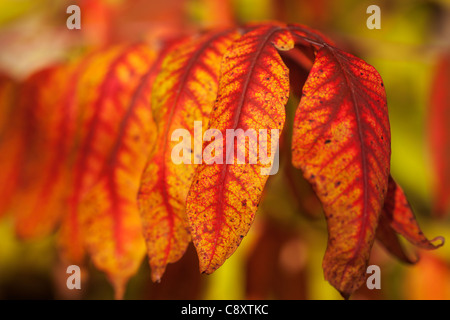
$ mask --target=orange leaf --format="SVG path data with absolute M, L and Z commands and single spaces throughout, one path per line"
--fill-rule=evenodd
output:
M 190 158 L 192 164 L 175 164 L 171 158 L 172 149 L 178 144 L 170 139 L 175 129 L 186 129 L 192 136 L 194 132 L 194 121 L 202 121 L 205 128 L 210 111 L 217 93 L 217 86 L 219 74 L 220 62 L 225 51 L 238 34 L 228 30 L 217 32 L 210 32 L 195 40 L 189 39 L 182 41 L 175 46 L 164 60 L 160 74 L 156 78 L 152 95 L 152 108 L 158 130 L 157 144 L 149 160 L 148 165 L 142 178 L 141 187 L 138 198 L 143 224 L 144 235 L 146 239 L 149 259 L 152 270 L 152 281 L 159 281 L 163 274 L 167 264 L 178 261 L 184 253 L 190 240 L 185 213 L 185 200 L 194 172 L 193 157 L 198 157 L 192 144 L 190 150 L 194 150 Z
M 423 234 L 417 222 L 411 207 L 401 187 L 395 182 L 390 175 L 389 180 L 388 191 L 385 202 L 383 211 L 383 215 L 388 221 L 393 230 L 407 239 L 412 244 L 420 248 L 429 250 L 438 248 L 444 244 L 444 237 L 437 237 L 430 241 Z M 440 243 L 435 245 L 432 242 L 438 241 L 439 239 Z
M 116 286 L 116 294 L 120 295 L 125 279 L 136 270 L 144 253 L 143 241 L 140 234 L 140 224 L 138 212 L 131 209 L 132 205 L 128 201 L 136 190 L 140 172 L 143 168 L 138 166 L 147 155 L 145 149 L 151 138 L 151 121 L 137 120 L 140 116 L 149 120 L 149 112 L 144 108 L 140 89 L 136 92 L 155 58 L 155 53 L 145 45 L 120 46 L 98 52 L 90 58 L 85 70 L 79 80 L 77 93 L 78 103 L 77 131 L 74 139 L 77 143 L 72 160 L 73 183 L 68 200 L 68 211 L 63 220 L 60 233 L 60 244 L 64 258 L 73 263 L 81 263 L 85 244 L 98 268 L 105 270 Z M 138 155 L 130 169 L 130 154 Z M 142 148 L 143 154 L 136 153 L 136 148 Z M 142 134 L 150 135 L 142 139 Z
M 303 89 L 303 95 L 295 116 L 293 139 L 293 163 L 296 167 L 301 168 L 306 179 L 311 183 L 323 205 L 328 224 L 329 240 L 323 263 L 325 278 L 346 297 L 356 290 L 364 282 L 367 263 L 374 239 L 379 217 L 387 190 L 390 167 L 390 133 L 385 93 L 381 78 L 375 69 L 362 60 L 329 45 L 325 43 L 321 43 L 312 69 Z
M 145 246 L 139 212 L 136 200 L 140 185 L 141 176 L 146 164 L 150 150 L 155 142 L 156 134 L 156 127 L 153 119 L 151 107 L 151 91 L 158 63 L 148 68 L 156 59 L 155 53 L 147 50 L 143 47 L 137 47 L 130 50 L 124 58 L 124 65 L 129 68 L 129 74 L 121 80 L 118 68 L 117 75 L 122 84 L 132 83 L 132 87 L 136 87 L 134 83 L 139 83 L 134 93 L 128 98 L 117 100 L 116 110 L 120 108 L 121 117 L 117 120 L 108 124 L 115 127 L 114 133 L 109 132 L 114 143 L 110 149 L 97 182 L 85 199 L 80 214 L 80 218 L 84 235 L 84 241 L 96 267 L 106 272 L 114 285 L 116 293 L 116 298 L 122 298 L 126 283 L 131 276 L 135 274 L 140 265 L 145 252 Z M 143 71 L 149 69 L 140 80 Z M 99 143 L 106 143 L 99 139 Z
M 208 149 L 215 152 L 214 158 L 223 160 L 208 164 L 204 161 L 197 169 L 187 200 L 187 213 L 194 243 L 199 256 L 201 272 L 211 273 L 222 265 L 229 256 L 235 251 L 252 224 L 267 177 L 262 172 L 268 169 L 266 164 L 262 164 L 260 151 L 258 162 L 250 163 L 250 152 L 256 152 L 255 142 L 265 138 L 268 144 L 266 154 L 272 149 L 271 136 L 271 129 L 282 130 L 285 119 L 285 107 L 289 93 L 289 79 L 288 70 L 276 49 L 287 50 L 292 48 L 294 44 L 291 36 L 282 26 L 274 25 L 252 26 L 249 32 L 236 41 L 227 52 L 222 63 L 218 96 L 211 115 L 209 128 L 216 129 L 221 132 L 224 142 L 217 138 L 204 146 L 204 153 Z M 253 128 L 255 134 L 253 142 L 247 148 L 244 144 L 234 147 L 232 141 L 227 141 L 226 134 L 227 129 L 235 130 L 242 129 L 244 133 Z M 232 153 L 237 151 L 246 156 L 245 164 L 237 164 Z M 267 129 L 267 134 L 258 131 Z
M 26 150 L 21 172 L 19 189 L 14 199 L 15 226 L 17 235 L 22 238 L 32 238 L 46 235 L 53 230 L 66 208 L 65 197 L 70 184 L 70 177 L 66 169 L 67 156 L 73 144 L 73 135 L 75 128 L 74 118 L 75 110 L 73 92 L 77 75 L 78 63 L 61 65 L 45 69 L 31 76 L 22 86 L 20 94 L 19 112 L 24 112 L 23 116 L 27 123 L 24 129 Z

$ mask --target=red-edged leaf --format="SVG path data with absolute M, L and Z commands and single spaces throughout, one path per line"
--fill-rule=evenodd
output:
M 312 185 L 323 205 L 328 224 L 329 240 L 323 263 L 325 278 L 346 297 L 356 290 L 364 282 L 367 263 L 387 190 L 390 167 L 390 132 L 385 93 L 381 78 L 376 70 L 362 60 L 322 42 L 312 69 L 303 89 L 303 95 L 294 119 L 293 154 L 293 165 L 302 169 L 305 177 Z
M 117 163 L 119 171 L 123 169 L 123 163 L 126 159 L 127 155 L 122 152 L 121 140 L 129 129 L 123 121 L 127 116 L 131 101 L 141 81 L 142 77 L 152 65 L 154 55 L 147 45 L 137 45 L 129 46 L 119 46 L 100 51 L 91 58 L 79 80 L 76 92 L 78 113 L 76 119 L 77 131 L 75 135 L 76 148 L 74 150 L 71 169 L 73 176 L 73 181 L 68 200 L 68 211 L 62 222 L 59 240 L 64 258 L 73 263 L 80 263 L 83 257 L 84 237 L 86 223 L 82 223 L 80 213 L 85 212 L 86 207 L 80 208 L 80 204 L 105 175 L 105 172 L 117 174 L 115 167 Z M 137 231 L 139 227 L 139 217 L 130 213 L 126 218 L 123 216 L 111 217 L 107 225 L 110 229 L 99 229 L 95 226 L 90 226 L 100 232 L 104 232 L 105 236 L 113 232 L 118 239 L 123 240 L 129 229 Z M 120 159 L 110 158 L 115 153 Z M 114 247 L 119 243 L 114 242 L 108 244 Z M 139 121 L 133 121 L 133 125 L 139 125 Z M 83 221 L 89 220 L 84 216 Z M 95 212 L 102 212 L 104 208 Z
M 184 253 L 190 240 L 185 212 L 185 205 L 186 197 L 195 169 L 195 160 L 200 156 L 194 143 L 201 145 L 201 138 L 194 134 L 194 121 L 202 121 L 202 130 L 206 129 L 210 111 L 216 97 L 220 67 L 220 62 L 225 51 L 235 38 L 239 36 L 238 32 L 227 30 L 208 32 L 197 39 L 190 39 L 184 40 L 174 47 L 164 60 L 160 73 L 155 81 L 152 94 L 152 108 L 158 130 L 157 143 L 143 175 L 138 199 L 143 223 L 144 234 L 147 244 L 149 260 L 152 270 L 152 277 L 153 281 L 159 281 L 163 274 L 168 263 L 172 263 L 178 261 Z M 192 141 L 183 140 L 184 146 L 183 154 L 187 153 L 191 163 L 175 163 L 172 159 L 172 153 L 178 142 L 173 140 L 172 136 L 175 130 L 184 130 L 190 134 Z
M 216 160 L 208 165 L 205 161 L 197 169 L 187 200 L 187 211 L 193 241 L 198 253 L 201 272 L 210 273 L 219 268 L 236 249 L 252 224 L 268 175 L 263 175 L 262 171 L 268 169 L 266 164 L 261 163 L 261 155 L 256 164 L 250 164 L 249 153 L 256 151 L 258 146 L 253 143 L 250 147 L 247 143 L 231 148 L 233 144 L 227 140 L 226 133 L 227 129 L 233 130 L 242 129 L 244 133 L 249 129 L 255 130 L 255 139 L 267 138 L 266 154 L 273 157 L 271 138 L 271 129 L 282 130 L 285 119 L 285 106 L 289 93 L 289 78 L 288 71 L 276 48 L 286 50 L 293 47 L 292 36 L 281 26 L 275 25 L 253 26 L 249 32 L 234 42 L 225 55 L 222 64 L 218 96 L 211 115 L 209 128 L 220 131 L 223 141 L 217 137 L 204 145 L 204 154 L 212 155 Z M 245 164 L 237 164 L 236 159 L 239 151 L 245 154 Z M 258 131 L 267 129 L 267 134 Z
M 113 132 L 108 132 L 111 136 L 112 145 L 108 152 L 98 181 L 85 198 L 80 215 L 80 220 L 84 234 L 84 243 L 97 268 L 106 272 L 116 291 L 116 298 L 122 298 L 126 283 L 131 276 L 135 274 L 140 265 L 145 252 L 145 248 L 138 206 L 136 201 L 142 175 L 151 149 L 156 141 L 156 127 L 153 119 L 151 107 L 151 93 L 154 80 L 159 68 L 159 61 L 155 62 L 156 54 L 143 46 L 130 49 L 124 61 L 124 67 L 128 68 L 128 73 L 117 72 L 118 79 L 123 85 L 128 84 L 137 89 L 128 97 L 124 94 L 122 99 L 117 99 L 116 111 L 121 114 L 116 121 L 110 121 L 109 125 L 114 128 Z M 99 139 L 99 143 L 105 144 L 106 141 Z
M 81 66 L 76 62 L 46 69 L 35 74 L 23 84 L 20 108 L 26 110 L 24 116 L 28 123 L 25 132 L 26 147 L 24 160 L 22 164 L 19 189 L 14 199 L 15 223 L 17 235 L 22 238 L 32 238 L 46 235 L 52 231 L 67 207 L 65 201 L 71 180 L 71 176 L 67 166 L 69 153 L 74 144 L 75 116 L 77 114 L 74 91 Z
M 410 205 L 402 189 L 394 180 L 390 175 L 389 180 L 388 191 L 385 202 L 383 212 L 383 216 L 388 220 L 390 225 L 393 230 L 407 239 L 412 244 L 420 248 L 429 250 L 438 248 L 444 244 L 444 237 L 437 237 L 430 241 L 424 235 L 420 228 Z M 432 243 L 436 241 L 441 241 L 437 245 Z
M 411 264 L 417 262 L 417 259 L 412 259 L 405 251 L 400 241 L 399 237 L 390 225 L 390 222 L 383 212 L 380 216 L 378 226 L 376 232 L 376 240 L 378 240 L 387 251 L 400 260 L 406 263 Z

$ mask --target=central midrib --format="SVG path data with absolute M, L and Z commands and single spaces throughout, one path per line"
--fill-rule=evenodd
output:
M 191 77 L 191 72 L 196 62 L 212 41 L 222 36 L 229 31 L 225 31 L 218 34 L 213 35 L 204 41 L 201 46 L 189 60 L 184 73 L 180 81 L 180 85 L 173 104 L 172 104 L 166 128 L 164 135 L 164 144 L 163 157 L 160 171 L 161 173 L 161 179 L 163 186 L 161 190 L 164 206 L 172 213 L 169 217 L 169 228 L 173 234 L 174 220 L 174 213 L 169 203 L 168 187 L 168 182 L 166 178 L 166 159 L 168 143 L 168 138 L 169 132 L 174 115 L 177 108 L 180 97 L 187 80 L 190 75 Z M 172 244 L 172 237 L 169 237 L 168 246 L 167 244 L 166 251 L 165 262 L 167 262 L 168 257 Z
M 344 68 L 339 59 L 332 48 L 329 49 L 333 55 L 343 73 L 346 82 L 351 91 L 352 98 L 354 107 L 355 115 L 358 131 L 358 136 L 360 141 L 361 155 L 361 162 L 363 177 L 363 187 L 364 191 L 363 200 L 363 209 L 361 227 L 358 237 L 357 245 L 351 261 L 353 261 L 356 255 L 361 249 L 361 243 L 366 233 L 366 227 L 368 215 L 367 216 L 368 198 L 368 194 L 367 161 L 365 151 L 362 123 L 361 117 L 359 111 L 353 84 L 349 81 L 347 73 L 348 71 Z M 340 283 L 342 282 L 346 271 L 350 262 L 347 263 L 344 269 Z
M 265 40 L 261 42 L 256 55 L 252 62 L 250 66 L 250 70 L 247 74 L 246 80 L 242 92 L 242 94 L 239 101 L 237 110 L 235 113 L 232 129 L 233 127 L 234 131 L 237 127 L 240 119 L 241 113 L 247 94 L 252 77 L 251 77 L 255 70 L 256 65 L 260 56 L 264 50 L 263 50 L 267 43 L 275 32 L 281 29 L 280 27 L 274 27 L 270 33 L 266 34 Z M 218 185 L 218 190 L 217 194 L 221 195 L 223 191 L 225 183 L 226 174 L 228 170 L 228 165 L 227 161 L 229 157 L 232 150 L 229 147 L 230 143 L 227 141 L 226 155 Z M 218 196 L 218 216 L 216 220 L 216 227 L 224 223 L 224 198 Z M 219 238 L 219 234 L 220 233 L 216 232 L 215 240 L 210 259 L 209 263 L 208 268 L 212 262 L 215 252 L 217 244 Z

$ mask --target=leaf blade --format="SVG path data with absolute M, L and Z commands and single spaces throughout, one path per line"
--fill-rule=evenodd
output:
M 412 244 L 420 248 L 428 250 L 436 249 L 443 245 L 445 241 L 443 237 L 437 237 L 429 241 L 424 235 L 420 228 L 413 211 L 402 189 L 391 176 L 389 178 L 388 193 L 384 205 L 383 214 L 388 221 L 392 229 L 406 239 Z M 436 245 L 432 243 L 439 240 L 441 242 Z
M 328 244 L 323 263 L 325 278 L 346 297 L 347 297 L 363 283 L 367 262 L 374 239 L 379 216 L 386 195 L 390 165 L 390 133 L 385 94 L 381 78 L 374 68 L 361 60 L 324 43 L 318 52 L 313 67 L 303 90 L 303 95 L 294 120 L 293 165 L 302 169 L 305 177 L 313 186 L 324 207 L 329 233 Z
M 288 71 L 277 51 L 276 47 L 286 49 L 293 48 L 293 40 L 282 26 L 270 25 L 253 28 L 230 47 L 222 62 L 222 69 L 218 96 L 211 115 L 210 128 L 218 129 L 225 138 L 227 129 L 241 129 L 245 131 L 252 128 L 257 132 L 261 129 L 283 129 L 285 117 L 284 109 L 289 93 Z M 201 272 L 212 273 L 236 250 L 242 239 L 247 233 L 255 215 L 262 191 L 268 176 L 261 175 L 260 170 L 266 167 L 260 163 L 239 165 L 226 163 L 232 151 L 230 147 L 231 143 L 225 142 L 226 151 L 216 153 L 223 158 L 223 164 L 209 164 L 203 163 L 197 169 L 187 200 L 187 214 L 194 244 L 198 252 Z M 204 149 L 215 144 L 213 139 Z M 248 150 L 243 151 L 248 154 Z
M 238 35 L 235 31 L 226 30 L 208 32 L 195 40 L 190 39 L 184 40 L 177 44 L 165 58 L 160 73 L 155 81 L 152 102 L 152 108 L 158 130 L 157 145 L 149 160 L 142 179 L 141 188 L 138 198 L 146 241 L 150 265 L 152 269 L 152 279 L 157 282 L 161 279 L 167 264 L 178 261 L 184 253 L 190 240 L 185 213 L 185 201 L 194 171 L 193 160 L 196 156 L 194 146 L 189 147 L 194 151 L 190 157 L 192 164 L 173 164 L 171 157 L 171 151 L 175 145 L 170 136 L 176 129 L 188 130 L 192 137 L 194 121 L 202 121 L 205 127 L 214 100 L 216 96 L 220 61 L 225 50 Z
M 433 209 L 437 216 L 443 216 L 450 211 L 450 141 L 449 122 L 450 124 L 450 94 L 448 88 L 450 84 L 450 53 L 447 52 L 440 58 L 436 67 L 436 74 L 433 82 L 429 112 L 429 131 L 430 129 L 429 139 L 435 177 L 434 188 L 435 192 L 434 207 Z
M 126 280 L 116 280 L 120 277 L 126 278 L 136 270 L 144 254 L 138 213 L 130 204 L 126 213 L 117 206 L 117 211 L 108 206 L 112 203 L 117 205 L 118 193 L 124 190 L 115 183 L 118 175 L 125 175 L 124 182 L 129 189 L 122 197 L 127 198 L 133 193 L 137 179 L 135 170 L 139 171 L 139 164 L 146 155 L 141 155 L 136 158 L 136 165 L 128 177 L 124 172 L 127 168 L 124 160 L 134 145 L 133 139 L 129 137 L 129 125 L 133 128 L 139 127 L 139 122 L 133 114 L 134 110 L 140 111 L 144 108 L 130 102 L 134 96 L 142 80 L 155 58 L 155 52 L 145 45 L 137 44 L 110 47 L 95 53 L 89 60 L 83 73 L 79 78 L 76 94 L 79 99 L 77 103 L 78 113 L 76 121 L 77 129 L 70 168 L 73 178 L 67 201 L 68 209 L 62 221 L 59 237 L 59 243 L 64 260 L 74 263 L 82 263 L 87 248 L 97 267 L 107 272 L 120 295 L 121 287 Z M 116 267 L 118 263 L 124 265 L 123 274 Z M 134 244 L 135 251 L 131 250 L 126 241 Z M 148 127 L 143 127 L 142 132 L 148 132 Z M 140 135 L 141 131 L 137 130 L 135 134 Z M 144 125 L 151 127 L 151 122 Z M 126 146 L 122 145 L 127 138 Z M 140 138 L 135 142 L 139 145 Z
M 156 134 L 156 128 L 151 110 L 150 100 L 155 70 L 154 64 L 157 59 L 156 52 L 144 46 L 129 48 L 125 58 L 131 76 L 122 80 L 123 85 L 130 85 L 133 90 L 127 94 L 127 98 L 121 100 L 120 115 L 115 122 L 110 122 L 108 126 L 114 126 L 116 129 L 112 139 L 113 143 L 107 153 L 97 182 L 86 196 L 83 202 L 80 212 L 80 223 L 84 232 L 84 242 L 96 268 L 106 272 L 115 289 L 116 298 L 122 298 L 128 279 L 137 272 L 145 253 L 145 248 L 138 206 L 136 201 L 142 175 L 149 153 L 155 142 Z M 117 69 L 117 76 L 124 73 L 123 69 Z M 105 144 L 99 139 L 97 143 Z M 141 70 L 136 72 L 132 75 L 133 70 Z

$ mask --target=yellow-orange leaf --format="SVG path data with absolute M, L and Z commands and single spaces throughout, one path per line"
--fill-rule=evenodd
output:
M 305 177 L 312 185 L 322 203 L 327 220 L 329 236 L 327 248 L 323 263 L 325 278 L 346 297 L 359 288 L 365 280 L 366 267 L 374 239 L 379 217 L 387 191 L 390 168 L 390 132 L 385 93 L 381 78 L 376 70 L 362 60 L 329 45 L 323 42 L 318 51 L 313 67 L 303 89 L 303 95 L 295 116 L 293 139 L 293 165 L 302 169 Z
M 193 138 L 194 134 L 194 121 L 203 121 L 203 128 L 206 128 L 210 111 L 216 97 L 221 59 L 225 51 L 235 38 L 239 36 L 236 32 L 227 30 L 216 32 L 210 32 L 196 39 L 188 39 L 176 44 L 164 60 L 160 74 L 156 78 L 152 95 L 152 109 L 158 130 L 157 143 L 143 175 L 141 188 L 139 194 L 139 203 L 143 224 L 144 235 L 146 239 L 149 259 L 152 270 L 152 281 L 159 281 L 163 274 L 168 263 L 176 262 L 183 255 L 190 240 L 185 213 L 185 202 L 194 171 L 194 158 L 199 155 L 194 152 L 188 156 L 192 164 L 175 164 L 171 158 L 173 148 L 177 145 L 177 141 L 172 141 L 171 137 L 175 129 L 185 129 Z M 193 149 L 194 139 L 186 144 L 185 152 Z M 197 144 L 202 142 L 197 138 Z
M 268 164 L 263 162 L 261 150 L 256 162 L 250 163 L 250 153 L 257 152 L 262 138 L 267 140 L 267 144 L 263 149 L 267 157 L 273 157 L 271 138 L 271 130 L 282 130 L 285 119 L 285 108 L 289 94 L 289 77 L 288 70 L 276 49 L 289 50 L 294 44 L 291 35 L 281 26 L 271 24 L 264 26 L 252 26 L 250 31 L 235 42 L 226 53 L 222 62 L 218 96 L 212 112 L 209 128 L 219 130 L 224 142 L 215 135 L 215 139 L 204 145 L 204 154 L 207 149 L 211 148 L 208 153 L 221 160 L 210 163 L 203 162 L 197 169 L 187 200 L 187 214 L 194 244 L 198 252 L 201 272 L 211 273 L 222 265 L 229 256 L 235 251 L 252 224 L 269 171 Z M 233 146 L 234 137 L 227 140 L 227 130 L 254 130 L 253 142 L 246 143 L 242 141 Z M 238 151 L 245 155 L 244 165 L 237 163 Z M 266 134 L 258 130 L 267 130 Z
M 124 107 L 123 117 L 119 124 L 117 135 L 113 137 L 115 141 L 100 176 L 99 181 L 88 195 L 84 201 L 80 216 L 81 223 L 85 231 L 84 242 L 96 266 L 101 270 L 106 271 L 116 290 L 116 297 L 121 297 L 124 291 L 125 283 L 137 270 L 145 252 L 145 244 L 143 240 L 139 212 L 136 199 L 139 189 L 141 176 L 145 166 L 151 148 L 155 142 L 156 134 L 156 127 L 153 120 L 150 100 L 155 68 L 151 67 L 129 101 Z M 150 53 L 148 58 L 141 61 L 135 57 L 135 63 L 148 65 L 155 59 L 155 55 Z
M 384 205 L 383 212 L 382 214 L 389 224 L 392 229 L 397 233 L 401 235 L 405 238 L 412 244 L 420 248 L 430 250 L 438 248 L 444 244 L 444 237 L 437 237 L 429 241 L 424 235 L 420 228 L 413 211 L 401 187 L 400 187 L 390 175 L 389 180 L 388 191 Z M 432 243 L 439 240 L 439 244 L 434 244 Z
M 122 98 L 116 101 L 116 112 L 120 113 L 116 121 L 110 121 L 109 126 L 115 131 L 109 132 L 113 145 L 109 150 L 99 177 L 98 181 L 84 199 L 80 213 L 80 219 L 84 236 L 84 243 L 97 268 L 107 273 L 116 290 L 116 298 L 122 298 L 126 282 L 137 270 L 145 253 L 145 247 L 137 202 L 137 196 L 140 184 L 140 180 L 151 148 L 155 142 L 156 134 L 156 127 L 153 120 L 150 98 L 156 68 L 150 66 L 156 61 L 156 53 L 144 47 L 136 47 L 130 49 L 123 58 L 123 65 L 126 69 L 117 68 L 116 78 L 123 85 L 128 85 L 136 89 L 134 93 L 126 92 Z M 99 139 L 98 143 L 105 144 L 104 140 Z M 140 79 L 144 71 L 146 72 Z
M 74 263 L 79 263 L 86 247 L 96 266 L 106 272 L 115 286 L 117 298 L 121 296 L 125 282 L 137 269 L 145 252 L 138 211 L 132 199 L 136 197 L 139 180 L 147 155 L 153 128 L 146 95 L 147 82 L 142 83 L 143 76 L 147 73 L 155 59 L 155 52 L 145 45 L 133 45 L 116 47 L 102 51 L 89 58 L 88 65 L 79 80 L 77 92 L 79 114 L 77 120 L 79 131 L 75 134 L 78 147 L 74 150 L 73 181 L 69 199 L 69 207 L 61 228 L 60 241 L 65 258 Z

